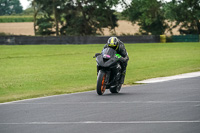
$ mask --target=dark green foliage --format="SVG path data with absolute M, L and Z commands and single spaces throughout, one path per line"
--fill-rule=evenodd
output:
M 22 13 L 22 15 L 33 15 L 34 14 L 34 10 L 33 7 L 32 7 L 25 9 Z
M 51 35 L 56 33 L 54 32 L 53 31 L 53 19 L 49 18 L 51 17 L 44 16 L 44 17 L 39 18 L 37 21 L 38 28 L 36 32 L 36 35 Z
M 74 4 L 68 4 L 66 10 L 67 13 L 64 16 L 66 22 L 62 28 L 61 29 L 61 34 L 76 35 L 93 35 L 97 34 L 97 30 L 101 31 L 101 28 L 108 27 L 110 27 L 110 29 L 114 29 L 117 25 L 116 22 L 117 20 L 115 14 L 114 16 L 114 11 L 110 10 L 110 8 L 104 2 L 100 1 L 95 2 L 91 0 L 92 1 L 88 1 L 82 2 L 84 3 L 78 2 L 74 7 Z
M 34 9 L 38 10 L 36 12 L 35 10 L 34 17 L 34 23 L 35 27 L 34 25 L 35 34 L 38 35 L 50 35 L 55 34 L 55 31 L 54 20 L 52 16 L 53 12 L 53 1 L 48 1 L 34 0 L 32 3 Z M 37 18 L 38 13 L 39 11 L 42 12 L 43 15 L 41 17 Z
M 0 32 L 0 36 L 2 36 L 13 35 L 9 33 Z
M 114 13 L 116 16 L 118 20 L 128 20 L 128 17 L 126 16 L 120 12 L 114 12 Z
M 174 0 L 170 2 L 169 2 L 164 6 L 165 14 L 166 18 L 172 21 L 176 21 L 176 25 L 173 27 L 171 28 L 177 27 L 175 26 L 181 25 L 179 29 L 181 35 L 182 34 L 200 34 L 200 0 Z
M 163 34 L 168 26 L 165 22 L 164 14 L 162 10 L 162 3 L 157 1 L 158 0 L 133 0 L 131 4 L 123 13 L 123 14 L 129 18 L 129 20 L 133 22 L 134 23 L 138 23 L 139 27 L 140 25 L 140 30 L 141 34 L 147 34 L 158 35 Z
M 56 35 L 82 35 L 80 36 L 89 35 L 95 35 L 99 32 L 103 33 L 101 29 L 107 27 L 111 30 L 113 30 L 117 25 L 117 19 L 115 14 L 114 16 L 114 10 L 111 10 L 111 7 L 117 4 L 119 0 L 77 0 L 73 1 L 69 0 L 57 0 L 49 1 L 33 0 L 41 7 L 40 11 L 44 14 L 48 14 L 49 19 L 53 19 L 54 20 L 53 25 L 53 27 L 56 31 Z
M 20 0 L 0 0 L 0 15 L 6 15 L 17 14 L 22 13 L 23 10 L 21 5 L 19 1 Z

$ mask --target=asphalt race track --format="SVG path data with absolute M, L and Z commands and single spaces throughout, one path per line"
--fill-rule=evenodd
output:
M 118 94 L 110 94 L 109 90 L 102 96 L 98 96 L 95 91 L 73 94 L 26 100 L 22 101 L 0 104 L 0 133 L 200 133 L 200 77 L 194 78 L 182 79 L 156 83 L 139 85 L 122 88 L 121 92 Z

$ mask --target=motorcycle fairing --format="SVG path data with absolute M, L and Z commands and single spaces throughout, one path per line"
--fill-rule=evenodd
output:
M 118 60 L 117 58 L 110 58 L 109 60 L 105 61 L 104 62 L 104 57 L 103 59 L 102 55 L 99 55 L 96 59 L 98 66 L 103 67 L 109 67 L 113 65 L 117 65 L 116 64 Z

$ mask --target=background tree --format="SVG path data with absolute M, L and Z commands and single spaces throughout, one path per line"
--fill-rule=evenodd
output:
M 53 30 L 54 26 L 53 27 L 54 23 L 53 24 L 54 20 L 49 16 L 48 15 L 47 13 L 46 15 L 42 17 L 37 20 L 37 24 L 38 28 L 36 30 L 36 35 L 50 35 L 55 34 L 55 31 Z
M 0 0 L 0 15 L 4 15 L 17 14 L 22 13 L 23 9 L 20 2 L 18 1 L 20 0 Z
M 56 4 L 60 4 L 64 3 L 64 0 L 56 0 L 56 2 L 51 0 L 51 1 L 33 0 L 32 2 L 32 6 L 34 9 L 34 23 L 35 31 L 36 35 L 51 35 L 56 33 L 57 36 L 58 34 L 58 27 L 55 26 L 58 26 L 58 23 L 54 23 L 57 22 L 57 16 L 53 14 L 58 11 L 55 11 L 55 8 Z M 37 16 L 40 11 L 40 15 L 38 18 Z
M 132 4 L 123 12 L 123 15 L 127 16 L 130 21 L 135 24 L 136 22 L 140 27 L 140 33 L 142 34 L 146 34 L 159 35 L 163 34 L 168 26 L 166 22 L 165 23 L 164 13 L 162 9 L 163 3 L 162 5 L 162 1 L 152 0 L 134 0 L 130 3 Z
M 35 35 L 51 35 L 55 33 L 54 31 L 53 33 L 54 26 L 53 21 L 54 21 L 51 15 L 52 15 L 52 9 L 48 9 L 51 8 L 46 5 L 50 4 L 48 5 L 50 6 L 52 5 L 52 1 L 45 1 L 37 0 L 33 0 L 31 5 L 32 5 L 34 12 L 34 27 Z M 37 16 L 40 11 L 43 14 L 39 17 L 37 17 Z
M 95 35 L 99 32 L 103 33 L 101 29 L 107 27 L 111 30 L 113 30 L 117 25 L 117 19 L 115 14 L 114 16 L 114 12 L 115 11 L 110 8 L 117 4 L 118 4 L 118 0 L 72 0 L 74 1 L 68 0 L 56 0 L 48 1 L 34 0 L 38 6 L 39 4 L 40 6 L 40 12 L 44 13 L 43 14 L 41 18 L 37 18 L 37 27 L 38 35 L 42 30 L 44 31 L 48 31 L 51 29 L 55 29 L 56 35 Z M 39 19 L 44 20 L 45 17 L 45 20 L 49 20 L 52 25 L 52 28 L 49 24 L 50 27 L 40 27 L 46 25 L 48 24 L 41 24 L 44 23 L 49 23 L 46 21 L 39 21 L 41 20 Z M 48 30 L 46 29 L 44 28 L 48 28 Z M 52 31 L 50 34 L 53 33 Z
M 110 10 L 112 6 L 117 4 L 117 1 L 111 0 L 77 0 L 74 2 L 70 2 L 66 5 L 64 17 L 66 21 L 61 29 L 61 33 L 63 34 L 74 35 L 95 35 L 99 30 L 103 35 L 102 28 L 109 27 L 111 31 L 112 30 L 117 26 L 117 19 L 115 15 L 114 14 L 114 10 Z
M 24 10 L 23 9 L 22 15 L 33 15 L 34 13 L 34 8 L 32 7 L 30 7 L 28 8 Z
M 175 21 L 176 23 L 174 27 L 171 28 L 173 28 L 177 27 L 179 24 L 180 26 L 179 30 L 180 34 L 200 34 L 200 0 L 173 0 L 170 2 L 166 3 L 165 7 L 164 5 L 165 14 L 166 18 L 174 22 Z
M 32 13 L 33 14 L 34 22 L 34 32 L 36 36 L 37 28 L 36 30 L 37 22 L 37 16 L 41 8 L 41 5 L 39 4 L 37 4 L 36 0 L 33 0 L 31 3 L 32 7 L 28 9 L 27 9 L 23 12 L 27 11 L 28 13 Z

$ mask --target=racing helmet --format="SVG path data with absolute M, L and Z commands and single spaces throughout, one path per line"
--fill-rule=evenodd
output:
M 119 39 L 116 37 L 110 37 L 107 42 L 108 46 L 114 48 L 118 48 L 119 44 Z

